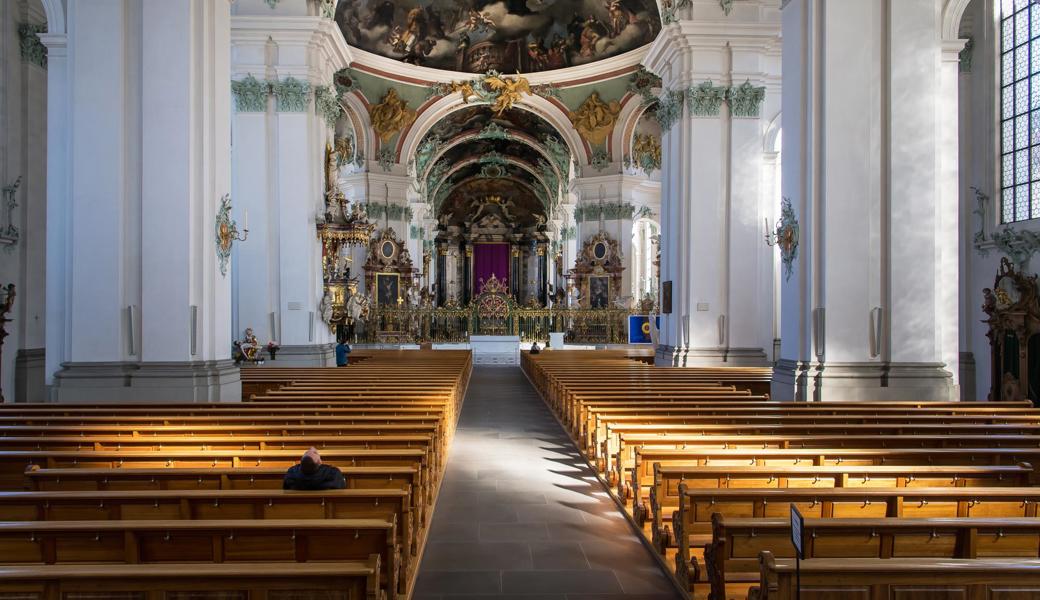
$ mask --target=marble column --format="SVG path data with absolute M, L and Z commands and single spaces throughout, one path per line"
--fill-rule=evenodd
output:
M 52 126 L 58 129 L 51 152 L 54 206 L 48 208 L 49 271 L 48 314 L 56 313 L 47 341 L 55 340 L 55 355 L 47 360 L 62 367 L 54 376 L 51 394 L 57 401 L 219 401 L 240 399 L 239 373 L 230 360 L 230 280 L 220 274 L 213 231 L 221 196 L 229 192 L 229 5 L 208 0 L 144 0 L 136 3 L 102 0 L 87 5 L 70 2 L 63 82 L 55 82 Z
M 762 190 L 763 138 L 770 118 L 779 110 L 779 16 L 775 8 L 760 6 L 736 7 L 729 17 L 714 3 L 695 2 L 675 13 L 677 21 L 664 27 L 645 60 L 646 67 L 662 77 L 664 90 L 658 114 L 664 132 L 661 199 L 662 251 L 661 280 L 671 284 L 671 311 L 662 315 L 656 362 L 662 366 L 722 366 L 767 365 L 766 348 L 772 346 L 771 250 L 763 243 L 763 218 L 772 218 L 775 200 Z
M 939 15 L 935 0 L 878 0 L 850 3 L 827 3 L 816 0 L 791 0 L 783 10 L 784 66 L 783 155 L 800 159 L 783 161 L 783 196 L 790 199 L 799 224 L 801 242 L 790 278 L 782 281 L 782 355 L 774 373 L 773 396 L 782 400 L 956 400 L 957 350 L 957 259 L 956 68 L 949 60 L 954 49 L 941 43 Z

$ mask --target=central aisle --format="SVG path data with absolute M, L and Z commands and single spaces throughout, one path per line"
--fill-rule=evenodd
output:
M 539 600 L 673 600 L 679 597 L 537 393 L 517 367 L 475 367 L 451 452 L 414 593 L 414 600 L 476 600 L 481 598 Z

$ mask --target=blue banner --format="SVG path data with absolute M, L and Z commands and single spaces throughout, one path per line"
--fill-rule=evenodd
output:
M 651 327 L 649 315 L 630 315 L 628 326 L 628 344 L 652 344 Z M 660 316 L 655 317 L 655 323 L 658 328 L 660 327 Z

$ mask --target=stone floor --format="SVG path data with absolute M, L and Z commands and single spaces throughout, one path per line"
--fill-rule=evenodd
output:
M 475 368 L 443 481 L 414 594 L 414 600 L 676 600 L 679 596 L 518 367 L 486 367 Z

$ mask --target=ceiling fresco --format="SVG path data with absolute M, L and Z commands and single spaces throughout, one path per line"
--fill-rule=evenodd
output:
M 340 0 L 335 18 L 349 45 L 386 57 L 421 66 L 480 74 L 492 70 L 504 73 L 530 73 L 587 64 L 641 47 L 652 42 L 662 27 L 655 0 L 399 0 Z
M 493 196 L 500 198 L 504 210 L 498 211 L 503 221 L 518 229 L 536 227 L 545 222 L 545 212 L 541 202 L 527 184 L 509 177 L 495 178 L 484 178 L 479 176 L 479 167 L 467 166 L 459 173 L 461 183 L 455 187 L 442 204 L 438 213 L 441 227 L 454 226 L 464 226 L 467 221 L 472 222 L 481 219 L 482 205 L 487 202 L 488 197 Z
M 506 129 L 519 131 L 540 140 L 549 135 L 559 138 L 560 136 L 554 127 L 538 115 L 526 110 L 515 108 L 506 111 L 497 117 L 486 105 L 472 105 L 449 114 L 440 121 L 427 133 L 426 138 L 435 137 L 447 141 L 465 132 L 479 132 L 492 123 L 497 126 Z
M 532 166 L 537 166 L 539 159 L 545 159 L 539 152 L 529 145 L 508 140 L 494 139 L 481 139 L 471 138 L 471 139 L 452 147 L 440 157 L 438 161 L 444 161 L 448 164 L 456 164 L 472 157 L 486 156 L 495 153 L 515 158 Z

